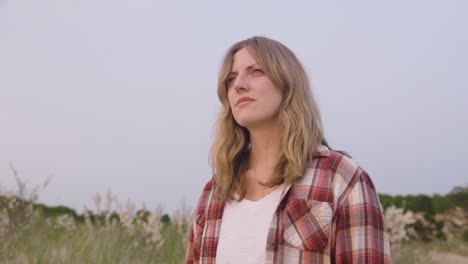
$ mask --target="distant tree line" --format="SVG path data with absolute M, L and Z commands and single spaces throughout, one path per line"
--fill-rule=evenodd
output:
M 73 217 L 76 222 L 83 223 L 85 219 L 84 214 L 77 214 L 75 210 L 65 206 L 49 206 L 42 204 L 34 204 L 34 210 L 40 210 L 43 216 L 47 218 L 50 217 L 57 217 L 64 214 L 67 214 Z M 89 216 L 92 223 L 100 222 L 104 222 L 105 212 L 103 212 L 100 214 L 96 214 L 92 211 L 88 211 Z M 151 212 L 141 209 L 136 212 L 136 214 L 141 216 L 143 220 L 147 221 L 146 220 L 150 213 Z M 169 224 L 171 222 L 169 214 L 163 214 L 161 217 L 161 221 L 165 224 Z M 109 220 L 115 220 L 119 221 L 119 216 L 115 211 L 110 214 Z
M 452 189 L 452 191 L 445 195 L 433 194 L 435 195 L 429 196 L 424 194 L 416 195 L 398 195 L 394 196 L 383 194 L 379 194 L 380 201 L 384 209 L 392 205 L 401 208 L 415 212 L 423 212 L 432 215 L 444 213 L 448 210 L 456 207 L 460 207 L 468 211 L 468 183 L 465 187 L 461 186 L 457 186 Z

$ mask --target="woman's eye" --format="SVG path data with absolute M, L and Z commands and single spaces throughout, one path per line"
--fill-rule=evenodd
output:
M 231 77 L 227 79 L 226 82 L 226 83 L 229 87 L 230 85 L 234 80 L 236 78 L 233 77 Z
M 253 69 L 253 72 L 256 73 L 262 73 L 264 72 L 260 69 Z

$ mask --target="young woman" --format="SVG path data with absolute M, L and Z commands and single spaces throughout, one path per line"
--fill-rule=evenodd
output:
M 373 184 L 367 173 L 354 162 L 348 154 L 333 150 L 329 147 L 323 135 L 319 110 L 311 92 L 307 76 L 301 64 L 293 53 L 283 44 L 265 37 L 253 37 L 234 44 L 225 55 L 218 78 L 218 96 L 223 106 L 217 124 L 217 130 L 210 154 L 213 176 L 204 187 L 193 216 L 189 234 L 186 263 L 391 263 L 389 242 L 377 193 Z

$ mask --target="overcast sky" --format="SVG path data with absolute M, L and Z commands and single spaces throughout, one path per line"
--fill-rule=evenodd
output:
M 326 136 L 333 148 L 346 150 L 370 175 L 380 193 L 394 194 L 447 193 L 455 186 L 468 183 L 468 33 L 468 1 L 318 1 L 229 1 L 54 0 L 0 0 L 0 185 L 10 189 L 16 187 L 9 163 L 13 164 L 30 188 L 53 175 L 49 186 L 41 193 L 39 201 L 51 205 L 66 205 L 82 211 L 84 205 L 92 207 L 92 195 L 111 189 L 121 201 L 131 200 L 139 207 L 144 201 L 150 209 L 161 203 L 168 213 L 179 208 L 183 199 L 193 208 L 205 184 L 212 176 L 208 161 L 208 151 L 213 138 L 213 126 L 220 105 L 216 95 L 216 79 L 221 57 L 232 43 L 256 35 L 263 35 L 283 42 L 299 57 L 310 77 L 312 88 L 321 109 Z

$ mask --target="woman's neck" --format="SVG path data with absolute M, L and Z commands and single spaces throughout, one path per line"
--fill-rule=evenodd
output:
M 278 159 L 278 154 L 280 138 L 280 134 L 278 129 L 270 129 L 268 130 L 260 130 L 250 131 L 250 140 L 251 146 L 248 161 L 247 169 L 244 173 L 247 189 L 245 198 L 249 200 L 255 201 L 269 194 L 274 188 L 274 187 L 267 188 L 259 184 L 259 182 L 268 182 L 271 178 Z
M 279 129 L 267 129 L 263 130 L 256 130 L 250 132 L 250 141 L 251 145 L 248 166 L 249 169 L 257 169 L 264 170 L 273 169 L 277 162 L 278 158 L 279 147 L 280 139 L 280 134 Z

